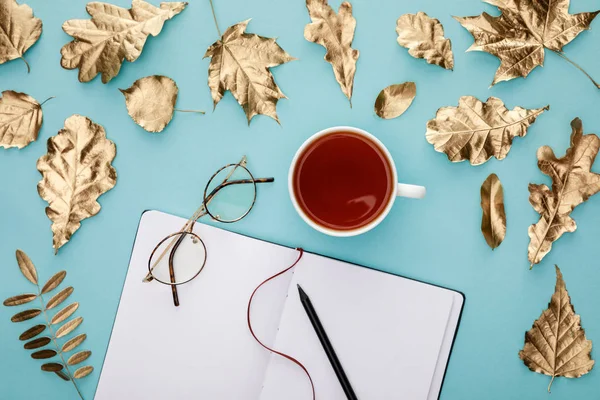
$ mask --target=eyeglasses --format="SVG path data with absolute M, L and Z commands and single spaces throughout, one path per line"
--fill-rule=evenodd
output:
M 225 165 L 216 172 L 209 180 L 204 191 L 203 203 L 180 230 L 164 237 L 154 248 L 148 260 L 148 273 L 142 282 L 148 282 L 155 280 L 163 284 L 171 286 L 174 305 L 180 306 L 177 286 L 190 282 L 201 273 L 206 263 L 207 255 L 207 250 L 203 241 L 193 230 L 195 222 L 203 216 L 208 215 L 214 220 L 224 223 L 231 223 L 239 221 L 248 215 L 256 201 L 257 191 L 256 184 L 274 182 L 274 178 L 254 178 L 246 166 L 248 159 L 244 156 L 238 163 Z

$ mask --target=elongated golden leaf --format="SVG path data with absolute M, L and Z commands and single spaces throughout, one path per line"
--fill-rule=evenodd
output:
M 533 324 L 532 328 L 525 334 L 525 346 L 519 353 L 519 357 L 531 371 L 547 375 L 552 377 L 548 389 L 549 393 L 555 377 L 577 378 L 591 371 L 594 365 L 595 361 L 591 359 L 592 342 L 586 338 L 584 330 L 581 326 L 581 317 L 576 315 L 560 269 L 556 265 L 556 273 L 557 277 L 555 289 L 547 308 Z
M 600 175 L 590 171 L 600 148 L 600 138 L 593 134 L 584 135 L 581 119 L 577 118 L 571 122 L 572 131 L 570 147 L 562 158 L 557 159 L 551 148 L 547 146 L 542 147 L 537 151 L 538 166 L 542 172 L 552 178 L 552 189 L 543 184 L 529 184 L 530 193 L 529 200 L 534 209 L 540 214 L 539 222 L 529 227 L 530 243 L 528 249 L 528 256 L 531 266 L 538 263 L 550 252 L 553 242 L 560 238 L 565 232 L 575 232 L 576 224 L 570 215 L 571 211 L 590 197 L 600 191 Z
M 73 377 L 76 379 L 80 379 L 85 377 L 92 373 L 93 369 L 93 367 L 91 366 L 85 366 L 78 369 L 74 372 Z
M 61 364 L 57 363 L 45 363 L 47 364 L 43 364 L 41 367 L 42 370 L 48 372 L 58 372 L 63 370 L 64 368 L 65 367 Z
M 60 338 L 65 336 L 72 332 L 74 330 L 83 322 L 83 318 L 82 317 L 78 317 L 74 319 L 69 321 L 64 324 L 58 329 L 56 330 L 55 335 L 56 338 Z
M 42 175 L 42 179 L 38 184 L 38 194 L 50 204 L 46 209 L 47 216 L 52 220 L 53 244 L 55 252 L 70 240 L 73 233 L 79 229 L 82 220 L 97 214 L 101 208 L 96 199 L 115 186 L 117 177 L 116 171 L 111 164 L 116 155 L 116 145 L 107 138 L 103 127 L 80 115 L 74 115 L 65 120 L 65 127 L 55 136 L 48 139 L 48 153 L 40 158 L 37 163 L 37 168 Z
M 71 365 L 75 365 L 80 363 L 84 361 L 90 357 L 92 353 L 90 352 L 92 351 L 81 351 L 74 354 L 68 359 L 67 364 L 71 366 Z
M 37 272 L 35 267 L 30 258 L 21 250 L 16 250 L 16 257 L 18 265 L 23 275 L 32 283 L 37 285 L 38 281 Z
M 590 24 L 599 11 L 581 13 L 573 15 L 568 13 L 570 0 L 543 1 L 535 0 L 484 0 L 498 7 L 503 14 L 496 17 L 483 12 L 480 16 L 454 18 L 474 36 L 474 44 L 466 51 L 483 51 L 494 55 L 500 59 L 501 64 L 497 71 L 492 84 L 513 79 L 517 77 L 526 77 L 536 67 L 544 64 L 545 48 L 562 55 L 562 48 L 570 42 L 580 33 L 584 30 L 589 29 Z
M 16 306 L 31 302 L 37 298 L 37 294 L 22 294 L 20 295 L 14 296 L 7 299 L 3 302 L 4 307 L 5 306 Z
M 162 2 L 159 8 L 141 0 L 133 0 L 130 10 L 106 3 L 98 2 L 87 3 L 86 9 L 92 20 L 70 20 L 65 22 L 62 27 L 65 32 L 75 39 L 61 48 L 61 66 L 66 69 L 72 69 L 79 68 L 79 81 L 88 82 L 95 78 L 98 74 L 102 74 L 102 82 L 107 83 L 119 73 L 124 60 L 132 62 L 139 58 L 149 35 L 156 36 L 160 33 L 165 22 L 183 11 L 188 4 L 184 2 Z
M 29 329 L 24 332 L 19 336 L 19 340 L 23 341 L 28 340 L 38 335 L 44 331 L 47 327 L 46 325 L 38 324 Z
M 45 349 L 43 350 L 38 351 L 31 353 L 31 357 L 35 359 L 46 359 L 51 358 L 57 355 L 57 351 L 49 349 Z
M 50 322 L 52 325 L 61 323 L 62 322 L 68 318 L 78 309 L 79 305 L 80 304 L 76 302 L 67 306 L 56 313 L 52 318 Z
M 51 339 L 48 337 L 41 337 L 37 339 L 35 339 L 24 344 L 24 348 L 29 350 L 32 349 L 36 349 L 45 346 L 51 342 Z
M 34 318 L 41 314 L 41 310 L 37 309 L 30 309 L 18 313 L 11 317 L 11 321 L 16 323 L 26 321 Z
M 406 14 L 401 16 L 397 21 L 396 31 L 398 35 L 397 41 L 399 45 L 408 49 L 411 56 L 424 59 L 430 64 L 434 64 L 446 69 L 453 70 L 454 62 L 450 39 L 445 38 L 443 27 L 439 20 L 429 17 L 425 12 L 419 12 L 416 14 Z
M 359 51 L 351 47 L 356 26 L 356 21 L 352 14 L 352 5 L 348 2 L 343 2 L 336 14 L 326 0 L 306 0 L 306 5 L 312 22 L 305 27 L 304 36 L 306 40 L 319 44 L 326 48 L 325 60 L 331 64 L 336 79 L 340 86 L 343 93 L 351 102 L 356 65 L 359 55 Z
M 540 114 L 549 109 L 549 106 L 532 110 L 516 107 L 512 110 L 508 110 L 500 99 L 491 96 L 484 104 L 473 96 L 464 96 L 459 99 L 459 107 L 443 107 L 438 110 L 435 118 L 427 122 L 426 140 L 433 145 L 436 151 L 446 153 L 450 161 L 455 162 L 469 160 L 472 165 L 479 165 L 484 163 L 492 157 L 502 160 L 506 157 L 510 149 L 514 138 L 525 136 L 528 128 Z
M 16 92 L 11 90 L 7 90 L 2 93 L 0 100 L 0 147 L 8 148 L 15 147 L 21 149 L 37 139 L 39 131 L 41 127 L 43 118 L 41 105 L 32 97 L 24 93 Z
M 85 334 L 80 334 L 76 336 L 64 343 L 61 350 L 63 353 L 71 351 L 80 345 L 87 337 L 88 336 L 84 333 Z
M 42 288 L 41 293 L 45 294 L 53 290 L 59 286 L 62 282 L 66 276 L 66 271 L 60 271 L 51 277 Z
M 390 85 L 381 91 L 376 99 L 374 107 L 375 112 L 380 118 L 387 119 L 395 118 L 403 114 L 411 105 L 416 95 L 416 86 L 414 82 L 406 82 L 401 84 Z
M 221 39 L 211 45 L 205 53 L 204 58 L 210 57 L 208 84 L 215 107 L 228 89 L 244 110 L 249 124 L 255 115 L 266 115 L 279 122 L 276 110 L 278 100 L 286 97 L 275 82 L 270 68 L 295 60 L 277 44 L 275 39 L 263 37 L 258 35 L 245 33 L 249 19 L 227 28 Z
M 55 295 L 47 302 L 46 306 L 46 310 L 49 310 L 57 306 L 67 299 L 72 293 L 73 293 L 74 289 L 73 287 L 68 287 L 63 289 Z
M 24 4 L 19 5 L 16 0 L 0 0 L 0 64 L 19 58 L 23 59 L 24 54 L 39 38 L 42 32 L 42 21 L 38 18 L 34 18 L 32 9 L 28 5 Z M 30 66 L 27 64 L 28 72 Z
M 53 372 L 59 377 L 65 381 L 69 381 L 71 380 L 70 377 L 63 372 L 61 371 L 50 371 Z
M 501 244 L 505 237 L 506 231 L 506 218 L 504 204 L 503 187 L 497 175 L 492 173 L 488 177 L 483 183 L 480 191 L 481 197 L 481 207 L 483 212 L 481 228 L 483 235 L 488 245 L 493 249 L 497 248 Z

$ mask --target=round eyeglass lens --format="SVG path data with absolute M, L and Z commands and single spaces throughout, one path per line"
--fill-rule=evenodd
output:
M 206 248 L 199 236 L 193 233 L 185 232 L 173 234 L 163 239 L 156 247 L 149 260 L 149 268 L 154 267 L 151 272 L 153 277 L 161 283 L 178 285 L 190 281 L 200 273 L 206 262 Z M 166 251 L 163 257 L 159 261 L 159 257 Z M 169 247 L 174 239 L 174 246 Z M 171 260 L 172 269 L 169 265 Z
M 245 167 L 238 165 L 233 165 L 222 168 L 210 181 L 205 190 L 204 199 L 207 212 L 214 219 L 221 222 L 234 222 L 240 220 L 248 214 L 254 203 L 256 196 L 256 184 L 251 174 Z

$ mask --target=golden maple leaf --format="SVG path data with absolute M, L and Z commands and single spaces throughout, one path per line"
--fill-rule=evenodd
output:
M 259 35 L 244 33 L 250 20 L 246 20 L 227 28 L 221 38 L 210 46 L 205 53 L 204 58 L 210 57 L 208 84 L 215 107 L 228 89 L 245 111 L 248 123 L 258 114 L 267 115 L 279 122 L 276 110 L 276 105 L 279 99 L 286 98 L 275 82 L 270 68 L 295 60 L 276 43 L 276 39 L 263 37 Z
M 156 36 L 160 33 L 165 22 L 183 11 L 188 4 L 184 2 L 162 2 L 160 7 L 156 7 L 142 0 L 132 0 L 132 9 L 128 10 L 108 3 L 94 2 L 88 3 L 86 9 L 92 20 L 68 20 L 63 25 L 63 30 L 75 39 L 61 48 L 61 64 L 63 68 L 70 69 L 79 68 L 79 81 L 84 82 L 91 81 L 101 72 L 103 83 L 107 83 L 118 74 L 124 60 L 132 62 L 138 59 L 149 35 Z
M 32 9 L 28 5 L 24 4 L 19 5 L 15 0 L 0 0 L 0 64 L 19 58 L 25 62 L 29 72 L 29 65 L 23 57 L 24 53 L 38 40 L 42 32 L 42 21 L 38 18 L 34 18 Z
M 26 94 L 8 90 L 3 92 L 0 101 L 0 147 L 8 148 L 15 147 L 21 149 L 37 139 L 39 131 L 41 127 L 43 118 L 41 105 L 33 98 Z
M 38 194 L 50 204 L 46 209 L 47 217 L 52 220 L 53 244 L 55 252 L 70 240 L 73 233 L 79 229 L 82 220 L 97 214 L 101 208 L 97 201 L 98 197 L 115 186 L 117 175 L 111 163 L 116 155 L 115 143 L 107 139 L 103 127 L 80 115 L 73 115 L 66 120 L 64 128 L 55 136 L 48 139 L 48 153 L 40 158 L 37 163 L 37 168 L 42 175 L 42 179 L 38 184 Z
M 519 352 L 519 357 L 531 371 L 547 375 L 552 377 L 548 389 L 549 393 L 555 377 L 577 378 L 591 371 L 594 365 L 595 361 L 591 359 L 592 342 L 586 338 L 584 330 L 581 326 L 581 317 L 576 315 L 560 269 L 556 266 L 556 282 L 555 289 L 547 308 L 535 322 L 530 330 L 526 332 L 524 348 Z
M 529 184 L 530 195 L 529 200 L 533 207 L 541 216 L 539 222 L 529 227 L 530 243 L 528 249 L 528 256 L 531 266 L 538 263 L 550 252 L 553 242 L 560 238 L 565 232 L 575 232 L 577 223 L 569 215 L 575 207 L 584 202 L 591 196 L 600 191 L 600 175 L 590 171 L 600 148 L 600 138 L 593 134 L 583 135 L 583 129 L 581 119 L 577 118 L 571 122 L 572 131 L 571 144 L 564 157 L 557 159 L 551 148 L 547 146 L 542 147 L 537 151 L 538 167 L 542 172 L 552 178 L 552 189 L 545 185 Z
M 484 51 L 494 55 L 501 60 L 501 64 L 496 73 L 492 85 L 519 77 L 526 77 L 535 67 L 543 65 L 545 53 L 544 48 L 551 50 L 581 69 L 564 55 L 562 51 L 564 46 L 570 42 L 581 32 L 588 29 L 591 22 L 600 11 L 568 14 L 570 0 L 550 1 L 528 0 L 483 0 L 488 3 L 497 6 L 503 14 L 496 17 L 483 12 L 480 16 L 454 18 L 474 36 L 474 44 L 466 51 Z M 586 73 L 595 85 L 600 88 L 598 84 Z

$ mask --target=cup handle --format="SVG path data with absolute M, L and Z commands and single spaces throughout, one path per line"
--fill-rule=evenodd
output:
M 409 184 L 397 183 L 397 196 L 418 199 L 423 199 L 426 194 L 426 188 L 422 186 Z

